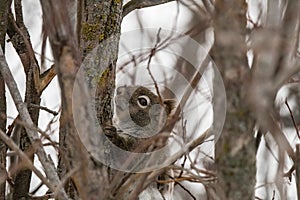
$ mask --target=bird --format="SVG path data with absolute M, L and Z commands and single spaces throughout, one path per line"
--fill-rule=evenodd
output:
M 142 149 L 136 150 L 137 147 L 140 146 L 141 142 L 151 141 L 151 138 L 155 136 L 164 126 L 167 120 L 172 113 L 176 106 L 176 99 L 165 99 L 161 98 L 149 89 L 143 86 L 121 86 L 116 89 L 116 94 L 114 100 L 114 125 L 105 128 L 105 134 L 113 144 L 126 151 L 141 152 L 146 152 Z

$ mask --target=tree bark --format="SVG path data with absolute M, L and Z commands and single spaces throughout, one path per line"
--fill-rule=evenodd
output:
M 5 144 L 0 139 L 0 200 L 4 200 L 5 198 L 6 180 L 7 176 L 6 171 L 6 156 L 7 148 Z M 7 27 L 7 23 L 8 9 L 10 7 L 11 1 L 9 0 L 1 0 L 0 3 L 0 17 L 1 21 L 0 26 L 0 45 L 4 52 L 5 49 L 5 39 Z M 5 133 L 7 120 L 6 119 L 6 105 L 5 86 L 4 81 L 2 76 L 0 72 L 0 129 Z
M 255 161 L 255 143 L 253 134 L 254 122 L 246 103 L 245 98 L 245 88 L 250 70 L 248 66 L 246 54 L 247 52 L 246 41 L 246 20 L 247 4 L 243 1 L 216 1 L 215 6 L 214 24 L 215 42 L 211 53 L 214 61 L 221 72 L 225 86 L 227 98 L 227 111 L 225 123 L 222 134 L 216 144 L 216 152 L 215 150 L 217 172 L 219 181 L 215 187 L 216 192 L 220 199 L 226 199 L 230 200 L 241 199 L 254 199 L 254 192 L 256 168 Z
M 6 179 L 7 178 L 6 171 L 6 156 L 7 148 L 5 144 L 0 139 L 0 200 L 4 200 L 5 199 Z M 5 86 L 4 81 L 2 76 L 0 72 L 0 128 L 4 133 L 6 129 L 6 105 Z
M 108 173 L 108 168 L 94 161 L 86 150 L 80 140 L 74 123 L 74 119 L 72 107 L 73 101 L 73 90 L 75 79 L 81 62 L 93 49 L 98 47 L 100 54 L 91 58 L 91 64 L 97 64 L 101 69 L 105 69 L 106 78 L 101 77 L 103 70 L 91 74 L 99 83 L 99 100 L 101 100 L 99 115 L 100 124 L 109 122 L 112 116 L 112 112 L 110 103 L 113 95 L 114 87 L 115 67 L 117 55 L 118 40 L 122 13 L 122 1 L 102 1 L 96 0 L 78 1 L 77 34 L 81 34 L 77 44 L 74 42 L 76 37 L 70 24 L 68 12 L 62 13 L 61 10 L 69 11 L 70 4 L 67 5 L 59 0 L 50 1 L 41 1 L 44 15 L 44 22 L 47 28 L 46 33 L 49 37 L 55 60 L 58 77 L 61 89 L 62 103 L 62 111 L 60 121 L 60 152 L 58 169 L 62 177 L 66 176 L 68 172 L 73 171 L 71 175 L 74 184 L 70 183 L 68 188 L 69 194 L 72 198 L 77 199 L 78 197 L 73 195 L 76 189 L 81 199 L 108 199 L 104 196 L 110 196 Z M 84 108 L 82 115 L 89 115 L 88 110 Z M 78 51 L 79 47 L 83 57 L 81 57 Z M 77 98 L 89 98 L 83 95 Z

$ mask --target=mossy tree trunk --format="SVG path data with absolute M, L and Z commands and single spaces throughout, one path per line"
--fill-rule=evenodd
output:
M 69 182 L 66 186 L 66 190 L 72 199 L 79 199 L 78 195 L 83 199 L 106 199 L 110 194 L 108 168 L 96 162 L 94 162 L 79 139 L 73 118 L 72 104 L 73 88 L 76 76 L 82 61 L 96 48 L 101 52 L 93 57 L 93 64 L 97 64 L 102 69 L 106 69 L 104 80 L 102 75 L 98 73 L 93 74 L 93 78 L 95 78 L 99 81 L 99 85 L 96 100 L 97 114 L 101 124 L 111 123 L 112 116 L 111 101 L 115 85 L 115 69 L 117 57 L 119 37 L 122 14 L 122 1 L 102 1 L 96 0 L 78 1 L 77 8 L 77 26 L 75 32 L 72 26 L 65 26 L 71 23 L 68 19 L 68 13 L 62 13 L 61 9 L 68 9 L 69 5 L 62 3 L 58 0 L 49 2 L 41 1 L 44 15 L 44 22 L 48 28 L 46 32 L 49 37 L 54 54 L 56 65 L 58 78 L 60 83 L 62 96 L 62 112 L 60 120 L 60 153 L 58 169 L 62 178 L 70 171 L 74 171 Z
M 100 66 L 97 68 L 106 70 L 106 73 L 100 74 L 93 74 L 99 82 L 99 86 L 96 97 L 97 116 L 100 121 L 100 124 L 111 124 L 112 114 L 111 105 L 111 101 L 115 87 L 115 69 L 118 52 L 119 39 L 122 16 L 122 0 L 116 0 L 104 1 L 100 0 L 88 0 L 78 5 L 78 13 L 77 30 L 79 37 L 79 45 L 81 54 L 83 59 L 96 48 L 98 48 L 99 54 L 94 56 L 93 59 L 100 61 L 93 63 Z M 105 80 L 103 80 L 103 74 L 107 76 Z M 104 82 L 103 85 L 99 81 Z M 102 73 L 102 70 L 98 71 Z

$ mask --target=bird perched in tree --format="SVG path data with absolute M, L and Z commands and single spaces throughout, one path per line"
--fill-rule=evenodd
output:
M 161 99 L 155 94 L 147 88 L 142 86 L 122 86 L 117 88 L 116 92 L 115 101 L 115 127 L 107 127 L 105 132 L 108 137 L 114 144 L 123 149 L 129 151 L 135 151 L 136 148 L 141 142 L 150 141 L 152 136 L 155 136 L 164 126 L 168 118 L 171 114 L 175 107 L 176 103 L 175 99 Z M 143 152 L 145 150 L 137 150 Z

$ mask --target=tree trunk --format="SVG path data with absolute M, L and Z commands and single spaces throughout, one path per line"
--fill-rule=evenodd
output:
M 255 143 L 253 134 L 254 122 L 246 103 L 245 98 L 245 87 L 250 70 L 248 66 L 246 54 L 247 52 L 246 41 L 246 18 L 247 6 L 244 1 L 216 1 L 214 21 L 215 42 L 212 51 L 212 57 L 222 75 L 226 91 L 227 99 L 227 111 L 225 123 L 223 131 L 219 139 L 216 144 L 216 163 L 218 178 L 219 180 L 215 188 L 220 199 L 236 200 L 237 199 L 254 199 L 255 176 L 256 172 L 255 166 Z
M 75 80 L 81 61 L 78 50 L 80 48 L 82 55 L 82 60 L 87 57 L 92 59 L 84 62 L 84 64 L 93 64 L 100 68 L 97 72 L 89 74 L 99 83 L 98 94 L 101 95 L 96 97 L 101 103 L 98 107 L 103 109 L 98 111 L 97 115 L 99 116 L 100 124 L 110 123 L 112 116 L 112 112 L 110 103 L 113 96 L 114 86 L 115 69 L 122 12 L 122 1 L 102 1 L 96 0 L 78 1 L 77 33 L 81 36 L 78 40 L 79 44 L 79 48 L 75 43 L 74 31 L 70 25 L 68 13 L 61 13 L 62 9 L 68 11 L 69 6 L 59 0 L 54 0 L 50 2 L 41 1 L 44 15 L 44 22 L 47 27 L 46 33 L 49 37 L 54 54 L 58 78 L 60 83 L 62 100 L 62 111 L 60 121 L 60 148 L 59 169 L 61 176 L 66 175 L 68 171 L 73 171 L 72 178 L 75 184 L 69 184 L 69 196 L 75 193 L 75 186 L 79 194 L 82 199 L 107 199 L 111 194 L 109 188 L 108 168 L 100 163 L 94 161 L 81 142 L 74 123 L 74 119 L 72 107 L 73 102 L 73 88 Z M 92 55 L 96 57 L 88 57 L 95 47 L 98 53 Z M 102 76 L 103 70 L 100 70 L 105 69 L 105 77 Z M 83 99 L 89 97 L 79 96 Z M 88 112 L 87 109 L 82 112 Z M 83 117 L 86 114 L 82 113 Z
M 6 170 L 6 156 L 7 148 L 5 144 L 0 139 L 0 200 L 4 200 L 5 198 L 6 181 L 7 177 Z M 7 23 L 8 9 L 10 6 L 11 2 L 7 0 L 1 0 L 0 3 L 0 17 L 1 21 L 0 26 L 0 48 L 2 48 L 4 53 L 5 47 L 5 39 L 7 27 Z M 7 120 L 6 119 L 6 103 L 5 88 L 5 84 L 2 76 L 0 72 L 0 129 L 5 133 Z

